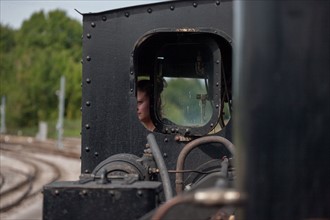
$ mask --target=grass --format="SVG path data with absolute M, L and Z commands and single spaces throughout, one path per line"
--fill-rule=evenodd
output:
M 64 129 L 63 137 L 76 137 L 80 138 L 81 126 L 81 119 L 76 119 L 78 120 L 64 120 L 63 130 Z M 19 128 L 8 128 L 6 133 L 14 135 L 25 136 L 30 136 L 35 137 L 39 130 L 38 126 L 31 126 L 33 127 Z M 50 121 L 48 122 L 47 123 L 47 137 L 51 139 L 56 139 L 58 135 L 58 133 L 56 127 L 57 121 Z

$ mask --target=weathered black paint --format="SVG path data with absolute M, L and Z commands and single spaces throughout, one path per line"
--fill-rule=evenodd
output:
M 158 194 L 161 188 L 161 182 L 138 182 L 131 184 L 116 183 L 108 184 L 103 184 L 93 181 L 88 183 L 70 182 L 55 182 L 44 187 L 43 220 L 84 219 L 95 219 L 99 220 L 104 219 L 124 219 L 137 219 L 158 206 Z
M 119 153 L 128 153 L 139 155 L 143 152 L 148 132 L 138 120 L 136 113 L 135 81 L 136 76 L 133 53 L 137 43 L 147 34 L 159 29 L 186 30 L 213 29 L 219 32 L 211 34 L 226 37 L 231 42 L 232 28 L 232 3 L 225 1 L 218 5 L 216 1 L 171 1 L 169 2 L 110 11 L 94 14 L 84 14 L 83 21 L 83 83 L 82 136 L 82 164 L 81 169 L 82 175 L 87 175 L 102 161 L 112 155 Z M 155 133 L 156 137 L 161 148 L 167 155 L 166 161 L 170 169 L 174 169 L 176 158 L 182 147 L 186 143 L 179 143 L 174 140 L 175 134 L 165 134 Z M 206 153 L 199 154 L 197 149 L 194 164 L 205 161 L 208 157 L 200 157 Z M 226 67 L 230 72 L 231 57 Z M 87 102 L 91 102 L 90 107 L 83 104 Z M 223 131 L 223 135 L 231 129 Z M 197 7 L 195 7 L 193 3 L 197 3 Z M 97 151 L 98 156 L 94 156 Z M 85 82 L 89 79 L 90 83 Z M 89 151 L 84 150 L 88 147 Z M 189 168 L 189 160 L 187 163 Z

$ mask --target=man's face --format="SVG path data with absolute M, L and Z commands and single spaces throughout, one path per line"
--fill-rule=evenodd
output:
M 137 111 L 138 117 L 141 122 L 146 122 L 150 120 L 149 105 L 149 97 L 146 93 L 146 92 L 141 91 L 137 91 Z

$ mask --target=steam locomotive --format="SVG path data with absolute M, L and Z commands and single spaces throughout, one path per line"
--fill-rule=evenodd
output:
M 330 171 L 330 141 L 328 133 L 330 125 L 330 104 L 326 101 L 329 94 L 330 50 L 329 1 L 244 1 L 208 0 L 184 1 L 180 0 L 143 5 L 95 13 L 83 14 L 82 127 L 81 173 L 78 181 L 55 182 L 44 186 L 43 219 L 264 219 L 330 219 L 329 207 L 330 201 L 329 175 Z M 156 129 L 151 132 L 142 125 L 137 116 L 137 81 L 147 79 L 153 84 L 150 99 L 150 115 Z

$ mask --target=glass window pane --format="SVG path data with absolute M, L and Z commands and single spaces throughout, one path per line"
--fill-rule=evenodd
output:
M 177 125 L 186 126 L 202 126 L 206 124 L 211 118 L 212 114 L 212 110 L 211 103 L 208 96 L 207 91 L 207 80 L 195 78 L 187 78 L 165 77 L 166 85 L 161 95 L 161 117 L 165 124 L 169 124 L 173 123 Z

